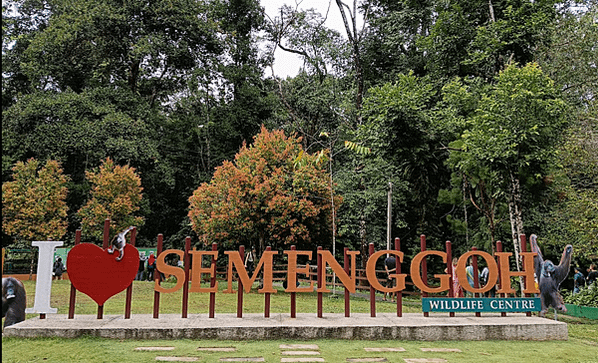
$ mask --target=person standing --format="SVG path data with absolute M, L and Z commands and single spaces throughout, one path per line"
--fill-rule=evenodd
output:
M 146 260 L 144 252 L 141 252 L 143 253 L 139 255 L 139 263 L 138 270 L 137 274 L 135 278 L 136 281 L 142 281 L 145 270 L 145 262 Z
M 385 269 L 387 274 L 387 286 L 385 287 L 392 288 L 396 285 L 395 284 L 396 279 L 392 278 L 391 275 L 396 273 L 396 259 L 394 255 L 391 255 L 385 259 L 384 264 Z M 385 291 L 383 300 L 386 301 L 387 299 L 387 295 L 390 295 L 390 301 L 394 303 L 394 299 L 395 293 L 386 293 Z
M 462 287 L 460 286 L 456 271 L 457 267 L 458 260 L 455 256 L 452 260 L 452 284 L 451 288 L 453 296 L 455 298 L 464 296 Z M 448 273 L 447 269 L 445 269 L 445 273 Z
M 62 279 L 62 275 L 66 270 L 62 261 L 62 258 L 59 256 L 57 256 L 53 266 L 53 279 L 60 280 Z
M 474 273 L 473 262 L 469 262 L 471 263 L 466 267 L 466 273 L 468 282 L 471 287 L 475 287 L 474 282 Z M 474 294 L 471 292 L 467 291 L 466 296 L 467 297 L 474 297 Z M 479 275 L 479 270 L 478 272 L 478 277 Z
M 587 281 L 587 285 L 589 286 L 593 284 L 598 278 L 598 271 L 596 271 L 596 266 L 593 262 L 587 270 L 588 272 Z
M 574 287 L 573 294 L 576 294 L 580 292 L 581 288 L 583 288 L 585 284 L 585 278 L 579 267 L 575 267 L 573 272 L 575 272 L 573 277 L 574 281 Z
M 147 268 L 148 272 L 147 280 L 149 281 L 153 281 L 154 277 L 154 273 L 156 265 L 156 259 L 152 250 L 148 259 L 148 264 Z
M 252 248 L 247 254 L 245 258 L 245 267 L 249 276 L 253 276 L 254 265 L 254 261 L 256 253 L 256 252 L 255 248 Z

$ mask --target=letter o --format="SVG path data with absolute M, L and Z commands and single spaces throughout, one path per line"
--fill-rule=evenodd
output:
M 496 262 L 490 254 L 486 252 L 477 250 L 473 250 L 466 253 L 461 256 L 458 261 L 456 274 L 461 286 L 466 290 L 473 293 L 483 293 L 492 289 L 492 287 L 496 285 L 498 278 L 498 267 Z M 468 259 L 473 256 L 480 256 L 486 261 L 489 271 L 488 280 L 485 286 L 476 289 L 467 282 L 466 264 Z

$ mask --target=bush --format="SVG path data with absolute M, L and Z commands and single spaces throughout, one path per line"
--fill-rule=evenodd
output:
M 565 303 L 570 304 L 581 306 L 598 307 L 598 283 L 594 283 L 586 288 L 582 288 L 579 293 L 575 294 L 571 292 L 565 293 L 563 295 L 563 299 Z

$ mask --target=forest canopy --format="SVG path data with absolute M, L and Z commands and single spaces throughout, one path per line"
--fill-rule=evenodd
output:
M 390 236 L 400 238 L 408 256 L 418 247 L 419 235 L 425 233 L 432 248 L 440 247 L 448 239 L 458 255 L 474 246 L 489 251 L 499 239 L 508 251 L 517 253 L 517 235 L 536 233 L 546 257 L 557 259 L 566 243 L 574 245 L 574 263 L 585 265 L 598 258 L 598 68 L 598 4 L 594 0 L 577 3 L 557 0 L 462 1 L 330 0 L 329 11 L 342 15 L 344 31 L 326 28 L 325 14 L 282 1 L 275 16 L 268 15 L 258 0 L 132 0 L 22 0 L 3 2 L 2 81 L 2 161 L 3 205 L 6 190 L 16 194 L 15 184 L 35 185 L 42 164 L 54 168 L 61 201 L 56 231 L 43 232 L 72 246 L 75 232 L 88 222 L 79 211 L 98 197 L 97 184 L 89 179 L 109 161 L 110 168 L 134 170 L 136 195 L 129 221 L 139 221 L 137 246 L 154 245 L 158 234 L 164 234 L 166 248 L 180 248 L 188 235 L 198 247 L 218 240 L 230 249 L 239 245 L 282 248 L 295 242 L 307 249 L 348 247 L 364 251 L 369 242 L 385 249 L 387 241 L 387 211 L 391 209 Z M 268 74 L 279 51 L 298 55 L 304 64 L 297 75 L 284 78 Z M 3 247 L 23 242 L 29 235 L 26 226 L 17 231 L 5 218 L 22 215 L 18 205 L 11 205 L 11 214 L 3 215 Z

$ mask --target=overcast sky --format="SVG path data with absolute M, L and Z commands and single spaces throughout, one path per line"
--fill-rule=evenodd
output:
M 339 31 L 342 36 L 346 35 L 340 12 L 334 0 L 298 0 L 300 10 L 313 8 L 323 16 L 328 12 L 328 16 L 325 25 L 329 28 Z M 275 52 L 274 73 L 278 76 L 284 78 L 288 76 L 295 76 L 298 72 L 303 63 L 301 59 L 297 55 L 277 49 Z M 285 4 L 294 7 L 296 3 L 294 0 L 261 0 L 261 6 L 263 6 L 267 15 L 273 18 L 279 15 L 279 8 Z M 267 75 L 272 74 L 269 68 L 266 72 Z M 330 11 L 327 10 L 330 4 Z

